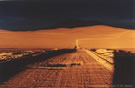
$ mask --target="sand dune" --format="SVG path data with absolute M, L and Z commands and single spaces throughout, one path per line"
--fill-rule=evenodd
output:
M 49 30 L 28 31 L 20 31 L 16 32 L 14 31 L 0 30 L 0 48 L 57 48 L 73 48 L 75 43 L 75 40 L 78 39 L 81 47 L 94 48 L 135 48 L 135 31 L 133 30 L 128 30 L 126 29 L 109 27 L 109 26 L 98 25 L 98 26 L 81 27 L 77 28 L 61 28 Z

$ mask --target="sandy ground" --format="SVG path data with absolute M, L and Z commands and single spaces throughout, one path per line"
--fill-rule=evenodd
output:
M 75 28 L 69 29 L 71 28 L 60 28 L 48 30 L 29 31 L 23 31 L 17 32 L 2 30 L 0 30 L 0 48 L 73 48 L 75 44 L 75 40 L 79 40 L 79 43 L 80 47 L 87 48 L 135 48 L 135 31 L 126 29 L 109 27 L 109 26 L 98 25 L 98 26 L 81 27 Z
M 109 85 L 111 85 L 112 81 L 112 77 L 113 73 L 111 72 L 102 65 L 99 63 L 92 57 L 82 50 L 79 50 L 79 51 L 72 53 L 68 53 L 60 55 L 39 63 L 37 63 L 33 65 L 29 65 L 27 66 L 28 68 L 15 76 L 11 78 L 7 81 L 0 85 L 1 88 L 109 88 L 108 84 Z M 55 65 L 57 66 L 52 66 Z M 79 63 L 81 64 L 78 64 Z M 104 86 L 106 87 L 103 87 Z

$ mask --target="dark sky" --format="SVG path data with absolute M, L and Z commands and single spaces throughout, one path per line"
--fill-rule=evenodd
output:
M 60 28 L 63 22 L 68 24 L 68 22 L 70 23 L 71 21 L 76 24 L 78 24 L 77 21 L 91 24 L 91 22 L 99 22 L 108 25 L 116 27 L 119 27 L 131 29 L 135 29 L 135 24 L 134 26 L 135 20 L 135 9 L 134 4 L 135 6 L 135 1 L 133 0 L 22 0 L 12 1 L 6 0 L 8 1 L 1 0 L 0 3 L 0 27 L 1 29 L 16 30 L 33 30 L 46 28 L 50 28 L 53 26 L 58 24 Z

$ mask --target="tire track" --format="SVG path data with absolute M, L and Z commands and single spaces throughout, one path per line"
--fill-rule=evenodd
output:
M 101 88 L 103 87 L 96 87 L 97 85 L 100 86 L 107 85 L 111 85 L 112 81 L 112 73 L 109 72 L 105 67 L 100 64 L 94 59 L 89 55 L 82 50 L 80 50 L 75 53 L 68 53 L 57 56 L 50 59 L 49 60 L 34 64 L 35 65 L 31 65 L 31 68 L 25 70 L 19 74 L 9 80 L 0 86 L 5 86 L 11 88 L 21 87 L 24 88 L 41 88 L 39 87 L 44 88 Z M 69 64 L 74 63 L 77 62 L 83 62 L 83 65 L 75 65 L 67 67 L 65 67 L 65 69 L 48 69 L 32 68 L 35 67 L 39 67 L 50 63 L 53 64 Z M 103 88 L 108 88 L 109 87 L 105 87 Z M 57 68 L 59 68 L 58 66 Z

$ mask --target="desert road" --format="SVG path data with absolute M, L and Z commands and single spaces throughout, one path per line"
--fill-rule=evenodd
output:
M 77 52 L 67 53 L 66 53 L 56 56 L 44 61 L 36 63 L 32 65 L 27 65 L 27 69 L 26 69 L 23 71 L 12 77 L 1 85 L 0 86 L 3 88 L 109 88 L 109 84 L 110 86 L 112 83 L 112 77 L 113 73 L 111 72 L 102 65 L 96 61 L 93 57 L 88 54 L 83 50 L 77 50 Z

